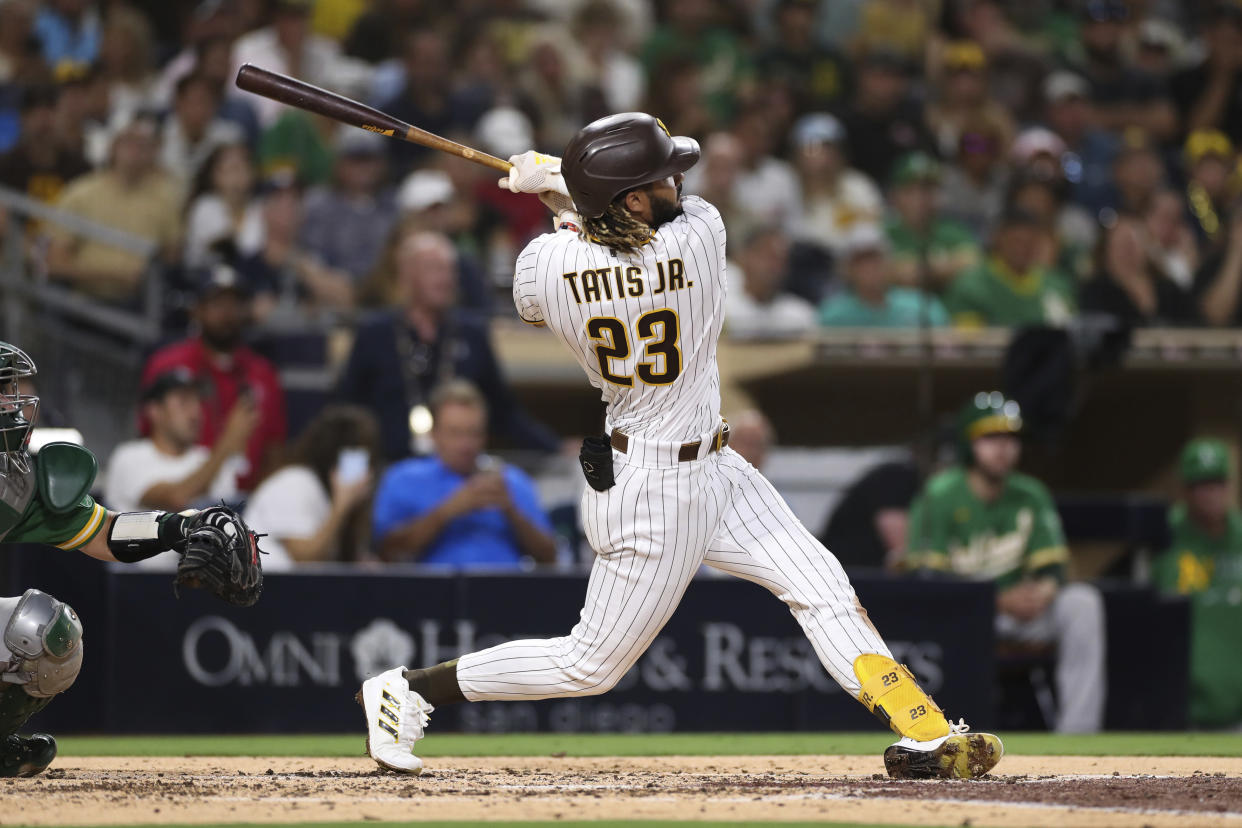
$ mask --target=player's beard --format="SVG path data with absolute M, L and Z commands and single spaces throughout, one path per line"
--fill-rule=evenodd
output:
M 654 194 L 649 195 L 652 217 L 651 227 L 655 229 L 666 223 L 675 219 L 683 213 L 683 208 L 681 202 L 681 185 L 678 185 L 675 199 L 665 199 Z

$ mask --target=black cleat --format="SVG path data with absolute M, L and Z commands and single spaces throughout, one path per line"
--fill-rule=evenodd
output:
M 21 777 L 31 777 L 39 774 L 49 766 L 56 756 L 57 748 L 55 739 L 49 734 L 37 733 L 30 736 L 9 735 L 0 742 L 0 778 Z
M 14 734 L 4 737 L 4 742 L 0 742 L 0 777 L 25 776 L 39 776 L 56 757 L 56 740 L 46 734 L 36 734 L 32 736 L 21 736 Z

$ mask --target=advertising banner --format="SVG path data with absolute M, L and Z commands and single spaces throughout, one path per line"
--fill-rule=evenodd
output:
M 358 729 L 362 717 L 352 698 L 363 678 L 396 665 L 425 666 L 515 638 L 544 638 L 566 635 L 575 623 L 586 588 L 582 576 L 532 575 L 476 576 L 400 576 L 381 570 L 373 574 L 271 575 L 261 601 L 252 608 L 232 609 L 197 593 L 172 597 L 167 576 L 108 572 L 112 652 L 104 681 L 104 719 L 118 731 L 329 731 Z M 731 579 L 705 578 L 694 581 L 675 615 L 643 657 L 609 694 L 584 698 L 460 705 L 436 713 L 436 728 L 480 732 L 532 731 L 813 730 L 873 728 L 877 723 L 829 677 L 785 605 L 756 585 Z M 857 592 L 900 662 L 906 663 L 946 711 L 984 725 L 991 717 L 990 686 L 979 677 L 991 675 L 993 593 L 989 585 L 947 583 L 930 590 L 922 583 L 877 578 L 856 579 Z M 141 642 L 142 652 L 161 655 L 158 693 L 144 694 L 139 705 L 126 689 L 133 668 L 125 642 Z M 195 721 L 183 721 L 184 710 L 198 710 Z

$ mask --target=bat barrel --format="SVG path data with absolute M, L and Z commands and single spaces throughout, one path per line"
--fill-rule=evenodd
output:
M 446 152 L 506 173 L 510 166 L 508 162 L 410 125 L 385 113 L 342 95 L 291 77 L 246 63 L 239 69 L 235 83 L 238 88 L 307 111 L 376 133 Z

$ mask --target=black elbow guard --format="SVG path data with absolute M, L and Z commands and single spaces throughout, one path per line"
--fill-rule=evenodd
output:
M 186 525 L 195 512 L 191 510 L 181 513 L 171 513 L 158 511 L 132 512 L 117 514 L 108 533 L 108 548 L 117 560 L 126 563 L 134 563 L 169 550 L 183 552 L 186 539 Z

